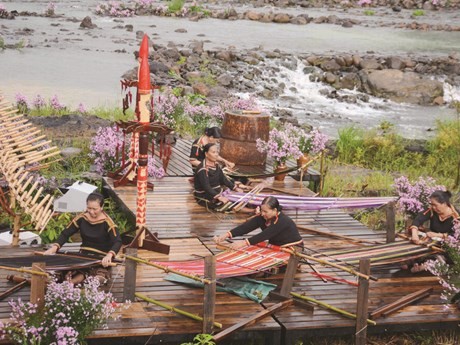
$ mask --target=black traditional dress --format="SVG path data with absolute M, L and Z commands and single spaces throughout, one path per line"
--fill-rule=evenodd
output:
M 195 159 L 201 162 L 205 159 L 205 154 L 203 149 L 202 138 L 204 137 L 200 137 L 193 142 L 189 158 L 191 159 Z M 197 170 L 197 166 L 192 165 L 192 169 L 195 176 Z
M 293 220 L 282 212 L 279 212 L 278 216 L 273 220 L 267 221 L 260 215 L 252 218 L 240 225 L 236 227 L 229 232 L 232 237 L 240 236 L 248 233 L 258 228 L 262 228 L 261 232 L 247 239 L 248 243 L 252 245 L 268 240 L 269 244 L 285 247 L 301 244 L 303 241 Z
M 419 213 L 413 221 L 412 226 L 416 226 L 418 228 L 422 226 L 426 221 L 430 221 L 430 225 L 429 229 L 433 232 L 446 234 L 450 235 L 454 233 L 453 232 L 454 221 L 459 221 L 460 220 L 458 212 L 453 208 L 453 214 L 449 217 L 443 220 L 440 219 L 439 215 L 430 208 L 423 212 Z
M 217 164 L 213 167 L 206 167 L 206 160 L 203 160 L 197 168 L 194 183 L 195 190 L 194 195 L 198 203 L 203 206 L 207 206 L 214 209 L 218 204 L 216 197 L 220 195 L 225 187 L 233 190 L 235 186 L 234 182 L 230 181 L 224 174 L 220 166 Z
M 60 248 L 68 241 L 71 236 L 79 232 L 82 239 L 82 247 L 92 248 L 107 253 L 111 252 L 115 258 L 122 245 L 121 237 L 115 224 L 111 218 L 105 214 L 105 219 L 94 221 L 90 220 L 86 212 L 75 217 L 63 232 L 59 236 L 55 244 Z M 70 275 L 75 275 L 77 272 L 85 275 L 98 276 L 102 277 L 106 281 L 111 277 L 111 271 L 107 268 L 101 266 L 88 270 L 81 270 L 70 272 Z M 101 257 L 101 256 L 90 251 L 85 251 L 84 248 L 81 252 L 89 256 Z

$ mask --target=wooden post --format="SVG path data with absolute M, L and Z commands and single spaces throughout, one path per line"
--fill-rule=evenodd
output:
M 44 276 L 33 274 L 31 278 L 31 283 L 30 302 L 37 305 L 39 310 L 44 307 L 45 298 L 46 276 Z M 46 265 L 44 262 L 32 263 L 32 270 L 45 272 Z
M 387 204 L 386 209 L 386 241 L 387 243 L 394 242 L 395 240 L 395 228 L 396 230 L 395 221 L 395 203 L 396 202 L 392 201 Z
M 125 260 L 125 270 L 123 290 L 123 301 L 129 300 L 130 301 L 134 301 L 136 284 L 137 262 L 133 260 Z M 137 248 L 126 247 L 126 254 L 133 257 L 137 257 Z
M 205 278 L 211 280 L 211 284 L 204 284 L 203 321 L 203 334 L 211 334 L 213 330 L 214 318 L 215 311 L 216 291 L 216 259 L 214 255 L 209 256 L 205 257 Z
M 280 292 L 280 296 L 281 295 L 285 297 L 290 297 L 290 293 L 292 289 L 293 284 L 295 275 L 296 273 L 300 258 L 298 256 L 292 255 L 291 255 L 289 260 L 288 263 Z
M 10 207 L 14 213 L 13 224 L 12 240 L 11 245 L 14 246 L 19 246 L 19 239 L 20 223 L 21 215 L 16 213 L 15 209 L 16 207 L 16 199 L 14 194 L 11 190 L 10 197 Z
M 367 323 L 368 305 L 369 285 L 369 281 L 361 277 L 360 276 L 359 281 L 357 298 L 356 321 L 355 345 L 366 345 L 367 331 Z M 370 273 L 370 259 L 360 259 L 359 271 L 364 274 L 369 275 Z
M 323 195 L 324 181 L 324 161 L 325 151 L 323 150 L 320 155 L 320 172 L 319 191 L 319 196 L 321 196 Z

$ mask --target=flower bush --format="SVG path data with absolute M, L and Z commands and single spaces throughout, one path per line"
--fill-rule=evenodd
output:
M 429 198 L 432 193 L 437 190 L 446 190 L 445 186 L 437 185 L 434 179 L 430 177 L 425 178 L 421 177 L 415 182 L 412 184 L 406 176 L 402 176 L 394 180 L 394 186 L 399 197 L 397 204 L 397 208 L 402 212 L 411 217 L 415 217 L 415 215 L 429 207 Z
M 62 283 L 52 282 L 48 285 L 43 309 L 39 310 L 36 305 L 29 302 L 25 303 L 20 298 L 16 301 L 10 301 L 9 304 L 12 310 L 9 324 L 0 324 L 0 337 L 5 337 L 17 344 L 31 345 L 86 344 L 85 338 L 93 332 L 96 328 L 104 325 L 111 316 L 119 307 L 111 294 L 99 290 L 99 280 L 90 276 L 82 286 L 75 286 L 67 281 Z
M 288 134 L 297 144 L 300 151 L 305 154 L 311 153 L 312 154 L 316 154 L 324 150 L 329 139 L 327 135 L 322 133 L 317 129 L 313 129 L 312 131 L 308 132 L 301 128 L 295 126 L 291 124 L 286 124 L 286 130 Z
M 303 155 L 301 151 L 300 151 L 296 141 L 292 137 L 290 132 L 285 130 L 279 130 L 275 128 L 269 132 L 269 137 L 268 141 L 264 141 L 260 139 L 257 139 L 256 144 L 257 150 L 260 152 L 266 152 L 268 156 L 274 159 L 275 163 L 275 167 L 285 163 L 288 159 L 293 158 L 298 158 Z
M 440 279 L 439 281 L 443 288 L 442 298 L 448 303 L 456 303 L 460 307 L 460 221 L 455 221 L 453 229 L 453 234 L 449 235 L 447 239 L 443 241 L 443 248 L 450 261 L 448 262 L 443 258 L 438 256 L 437 259 L 425 262 L 425 268 Z
M 30 107 L 27 99 L 26 96 L 20 93 L 17 93 L 15 96 L 16 103 L 17 107 L 20 112 L 24 113 L 28 111 Z
M 96 134 L 92 139 L 90 146 L 91 153 L 88 155 L 93 159 L 96 171 L 101 174 L 107 174 L 108 172 L 112 172 L 120 168 L 122 163 L 123 137 L 122 131 L 117 130 L 117 126 L 100 128 L 99 128 Z M 155 162 L 153 158 L 149 158 L 148 163 L 148 176 L 156 178 L 160 178 L 164 177 L 165 173 L 164 169 L 155 167 Z M 125 159 L 129 160 L 130 136 L 126 136 L 126 141 L 124 149 L 125 151 Z

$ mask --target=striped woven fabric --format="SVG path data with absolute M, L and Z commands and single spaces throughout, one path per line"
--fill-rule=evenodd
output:
M 428 246 L 414 244 L 407 241 L 400 241 L 391 243 L 345 250 L 329 251 L 316 254 L 313 256 L 333 262 L 336 261 L 345 262 L 349 264 L 358 264 L 360 259 L 369 258 L 372 266 L 387 265 L 404 262 L 411 260 L 429 256 L 439 252 L 440 251 Z
M 378 207 L 397 199 L 393 197 L 370 197 L 342 198 L 320 197 L 310 197 L 292 196 L 273 194 L 247 194 L 231 191 L 226 194 L 226 197 L 232 202 L 248 202 L 248 203 L 256 206 L 260 205 L 263 199 L 268 196 L 273 196 L 277 198 L 284 209 L 320 210 L 325 209 L 352 208 L 359 208 Z
M 267 270 L 273 267 L 278 267 L 287 264 L 290 254 L 270 248 L 263 248 L 256 246 L 249 246 L 237 251 L 225 251 L 216 255 L 216 276 L 219 278 L 231 277 L 247 275 Z M 198 258 L 197 260 L 181 261 L 168 261 L 162 262 L 156 261 L 152 261 L 153 263 L 183 272 L 184 273 L 204 277 L 204 260 Z

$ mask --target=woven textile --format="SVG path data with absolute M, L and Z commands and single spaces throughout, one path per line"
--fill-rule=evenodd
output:
M 277 267 L 287 264 L 290 254 L 269 248 L 263 248 L 256 246 L 250 246 L 237 251 L 226 251 L 216 255 L 216 274 L 218 278 L 233 277 L 247 275 L 267 270 L 273 267 Z M 169 261 L 163 262 L 153 261 L 153 263 L 186 273 L 202 277 L 204 276 L 204 260 L 198 259 L 187 261 Z
M 414 244 L 407 241 L 400 241 L 381 245 L 369 246 L 354 249 L 324 252 L 313 256 L 333 262 L 345 262 L 351 264 L 358 264 L 360 259 L 368 258 L 373 266 L 394 264 L 425 257 L 435 254 L 436 252 L 433 248 L 421 245 Z
M 371 197 L 349 198 L 312 197 L 291 196 L 272 194 L 247 194 L 231 191 L 226 194 L 226 197 L 232 202 L 248 202 L 248 203 L 256 206 L 260 205 L 263 199 L 268 196 L 275 196 L 279 201 L 281 206 L 285 209 L 319 210 L 326 209 L 355 208 L 379 207 L 397 199 L 393 197 Z

